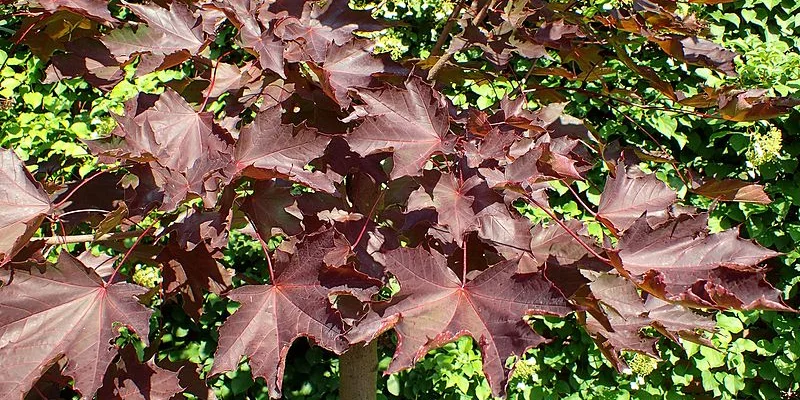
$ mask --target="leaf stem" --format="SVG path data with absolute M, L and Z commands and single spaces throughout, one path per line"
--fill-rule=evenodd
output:
M 584 209 L 594 217 L 598 216 L 597 215 L 583 200 L 577 192 L 563 179 L 560 181 L 566 185 L 569 190 Z
M 366 231 L 368 225 L 375 211 L 378 204 L 381 200 L 385 192 L 382 189 L 378 197 L 375 201 L 369 213 L 365 218 L 365 221 L 359 234 L 355 241 L 351 246 L 351 251 L 354 251 L 356 247 L 357 247 Z
M 463 262 L 462 269 L 462 288 L 466 285 L 467 265 L 468 261 L 467 246 L 467 241 L 465 238 L 462 245 L 462 264 Z
M 268 247 L 266 242 L 258 231 L 258 230 L 254 229 L 255 234 L 259 241 L 265 254 L 266 259 L 268 266 L 268 271 L 270 279 L 270 284 L 274 285 L 275 281 L 274 271 L 270 256 Z
M 138 236 L 136 240 L 128 250 L 105 284 L 106 287 L 113 283 L 115 277 L 122 266 L 135 248 L 139 243 L 146 235 L 155 225 L 159 220 L 155 218 L 152 223 Z
M 583 241 L 580 237 L 558 218 L 555 214 L 532 197 L 530 196 L 526 196 L 530 201 L 546 213 L 559 225 L 569 234 L 583 247 L 593 256 L 605 263 L 613 267 L 614 265 L 609 259 L 602 256 L 598 253 L 592 248 Z
M 88 208 L 86 209 L 82 209 L 69 211 L 58 215 L 59 220 L 60 219 L 64 217 L 64 216 L 81 213 L 102 213 L 107 214 L 111 212 L 107 210 Z
M 113 171 L 121 167 L 119 166 L 114 166 L 114 167 L 104 170 L 98 172 L 82 181 L 58 203 L 53 206 L 53 209 L 57 209 L 61 207 L 65 203 L 82 187 L 97 177 L 105 173 Z
M 204 112 L 206 106 L 213 90 L 216 82 L 217 71 L 222 58 L 230 54 L 232 50 L 223 54 L 218 57 L 214 66 L 210 83 L 207 94 L 204 98 L 204 100 L 200 108 L 199 112 Z

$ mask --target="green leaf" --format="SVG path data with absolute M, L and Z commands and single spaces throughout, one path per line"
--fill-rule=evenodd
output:
M 717 326 L 728 331 L 732 333 L 738 333 L 742 331 L 744 327 L 742 323 L 738 318 L 730 316 L 723 314 L 717 314 Z
M 401 392 L 401 384 L 397 374 L 393 374 L 388 377 L 387 382 L 387 389 L 391 394 L 395 396 L 399 396 Z
M 42 104 L 43 96 L 41 93 L 35 92 L 28 92 L 23 95 L 23 102 L 33 108 L 37 108 Z

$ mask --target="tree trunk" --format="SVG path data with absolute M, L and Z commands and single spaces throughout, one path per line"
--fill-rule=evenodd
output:
M 340 388 L 339 392 L 341 400 L 375 400 L 377 388 L 377 373 L 378 361 L 376 340 L 364 347 L 357 345 L 353 346 L 345 353 L 341 355 L 339 359 L 340 379 Z

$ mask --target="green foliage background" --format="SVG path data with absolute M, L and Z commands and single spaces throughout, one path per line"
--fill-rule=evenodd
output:
M 631 372 L 619 375 L 603 358 L 592 341 L 572 320 L 538 319 L 531 322 L 554 342 L 528 352 L 520 361 L 510 385 L 509 399 L 609 399 L 750 398 L 763 399 L 800 398 L 800 317 L 768 312 L 731 312 L 716 315 L 719 330 L 712 337 L 717 349 L 660 341 L 664 361 L 657 362 L 642 355 L 627 354 Z M 731 177 L 762 182 L 774 202 L 768 206 L 728 203 L 716 204 L 688 193 L 675 168 L 668 164 L 645 165 L 680 192 L 688 204 L 712 210 L 711 229 L 740 228 L 743 235 L 784 253 L 769 276 L 793 307 L 800 306 L 798 258 L 800 239 L 800 111 L 769 122 L 737 123 L 649 109 L 587 97 L 575 90 L 569 98 L 568 113 L 584 119 L 607 142 L 617 141 L 653 151 L 667 150 L 677 159 L 680 172 L 692 169 L 717 178 Z M 119 111 L 122 102 L 139 92 L 160 92 L 166 84 L 184 75 L 179 69 L 133 78 L 133 71 L 113 90 L 104 94 L 78 78 L 43 85 L 45 63 L 9 41 L 20 20 L 0 5 L 0 59 L 0 147 L 13 148 L 31 166 L 39 179 L 57 183 L 84 177 L 98 167 L 76 139 L 99 137 L 114 128 L 109 112 Z M 743 54 L 737 61 L 738 83 L 753 88 L 767 88 L 781 95 L 797 94 L 800 87 L 800 3 L 790 0 L 741 0 L 717 6 L 680 5 L 684 12 L 695 11 L 709 21 L 713 39 Z M 489 399 L 491 393 L 481 371 L 480 354 L 471 339 L 462 339 L 430 353 L 415 369 L 380 378 L 381 399 Z M 394 57 L 426 58 L 454 4 L 446 0 L 353 0 L 354 7 L 372 7 L 378 4 L 375 14 L 401 23 L 376 35 L 378 52 L 388 52 Z M 209 295 L 203 320 L 195 325 L 178 306 L 169 306 L 156 317 L 164 332 L 159 357 L 177 361 L 189 360 L 210 369 L 216 341 L 216 329 L 236 307 L 223 299 Z M 338 388 L 338 361 L 332 355 L 301 342 L 290 351 L 284 386 L 286 399 L 335 399 Z M 638 63 L 650 66 L 668 80 L 689 94 L 701 83 L 718 87 L 733 81 L 710 70 L 682 65 L 638 42 L 625 48 Z M 491 106 L 518 84 L 513 78 L 490 82 L 469 81 L 453 85 L 446 91 L 456 105 Z M 217 378 L 213 385 L 220 399 L 267 399 L 264 383 L 253 380 L 245 363 L 240 369 Z M 263 263 L 258 245 L 234 234 L 225 259 L 229 266 L 258 280 L 259 263 Z M 618 88 L 645 88 L 649 85 L 620 64 L 601 78 L 605 85 Z M 591 220 L 565 187 L 557 186 L 556 210 L 571 217 Z M 581 184 L 576 189 L 589 204 L 597 205 L 601 174 L 595 174 L 594 186 Z M 592 0 L 582 5 L 586 14 L 601 13 L 622 0 Z M 143 267 L 134 272 L 134 280 L 151 285 L 159 280 L 157 271 Z M 380 344 L 382 370 L 387 367 L 395 344 L 388 334 Z M 640 104 L 670 104 L 653 89 Z M 558 77 L 544 79 L 540 84 L 578 88 L 579 82 L 562 84 Z M 457 55 L 457 61 L 480 60 L 480 53 L 468 51 Z M 536 66 L 560 65 L 557 54 L 551 60 L 538 60 Z M 531 62 L 523 61 L 513 65 L 523 77 Z M 600 80 L 582 86 L 584 90 L 599 89 Z

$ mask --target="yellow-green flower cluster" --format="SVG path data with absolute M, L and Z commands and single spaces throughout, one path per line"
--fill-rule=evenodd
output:
M 780 130 L 775 127 L 771 127 L 765 134 L 757 131 L 751 135 L 751 143 L 746 155 L 747 159 L 753 166 L 757 167 L 774 160 L 779 157 L 782 147 L 782 135 Z
M 628 363 L 632 373 L 641 376 L 646 376 L 650 374 L 657 368 L 658 364 L 657 360 L 651 357 L 639 353 L 635 353 L 631 361 Z
M 153 288 L 157 286 L 162 280 L 159 269 L 155 267 L 151 266 L 137 266 L 132 278 L 135 283 L 144 287 Z

